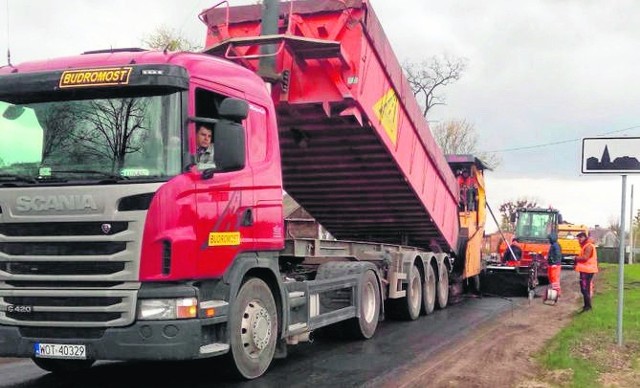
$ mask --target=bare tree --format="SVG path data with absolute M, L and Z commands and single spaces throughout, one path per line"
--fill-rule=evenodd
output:
M 46 128 L 43 143 L 42 161 L 46 161 L 55 152 L 65 152 L 73 143 L 73 138 L 67 135 L 73 132 L 78 112 L 74 110 L 73 105 L 68 103 L 49 110 L 43 115 L 42 119 L 43 128 Z
M 125 99 L 97 101 L 91 102 L 83 118 L 91 124 L 88 129 L 78 135 L 76 140 L 86 144 L 88 151 L 87 157 L 92 157 L 98 160 L 105 160 L 111 162 L 113 171 L 121 169 L 124 164 L 126 155 L 140 150 L 148 135 L 149 128 L 145 127 L 144 113 L 146 109 L 146 104 L 144 99 L 129 98 Z
M 630 229 L 634 242 L 637 238 L 637 236 L 640 226 L 640 209 L 638 209 L 635 215 L 631 221 L 631 225 Z
M 515 230 L 515 225 L 511 221 L 519 208 L 534 208 L 538 206 L 538 204 L 536 200 L 523 197 L 515 200 L 510 200 L 501 204 L 499 207 L 499 211 L 501 215 L 501 223 L 500 227 L 503 231 L 507 231 L 511 232 Z
M 477 157 L 481 160 L 490 168 L 495 168 L 500 164 L 501 160 L 497 155 L 479 151 L 477 148 L 478 137 L 474 125 L 465 120 L 451 120 L 435 125 L 432 129 L 434 138 L 445 154 L 471 154 Z
M 435 56 L 419 63 L 405 62 L 403 68 L 413 92 L 422 109 L 425 119 L 435 105 L 445 105 L 445 98 L 440 93 L 442 89 L 460 79 L 467 65 L 467 59 L 446 57 L 440 58 Z M 436 141 L 446 154 L 471 154 L 479 158 L 491 168 L 495 168 L 502 162 L 498 155 L 481 152 L 477 149 L 478 139 L 474 125 L 464 120 L 450 120 L 438 124 L 432 130 Z
M 619 217 L 613 215 L 609 217 L 608 222 L 608 230 L 609 230 L 615 234 L 616 238 L 619 242 L 619 240 L 621 233 L 621 225 Z
M 439 92 L 443 87 L 447 86 L 460 79 L 467 65 L 467 60 L 462 58 L 453 58 L 447 57 L 439 58 L 435 56 L 430 59 L 417 63 L 407 61 L 403 64 L 403 68 L 414 95 L 422 108 L 423 117 L 426 117 L 431 109 L 437 105 L 444 105 L 446 100 Z
M 142 39 L 142 44 L 146 47 L 152 49 L 174 51 L 198 51 L 202 49 L 202 46 L 196 44 L 188 40 L 186 37 L 182 36 L 174 30 L 164 25 L 159 27 L 151 34 Z

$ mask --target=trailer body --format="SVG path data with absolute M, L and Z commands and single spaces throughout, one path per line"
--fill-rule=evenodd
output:
M 208 30 L 205 51 L 237 62 L 259 73 L 262 48 L 269 44 L 276 45 L 275 70 L 269 74 L 278 76 L 272 92 L 278 114 L 285 190 L 337 238 L 351 240 L 367 240 L 406 244 L 428 249 L 435 244 L 447 251 L 456 251 L 459 230 L 457 182 L 442 152 L 436 144 L 409 85 L 374 12 L 366 0 L 341 1 L 302 1 L 281 3 L 278 34 L 261 36 L 261 5 L 255 5 L 226 8 L 224 3 L 200 14 Z

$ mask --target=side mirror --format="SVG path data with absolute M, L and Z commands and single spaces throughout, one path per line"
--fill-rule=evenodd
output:
M 516 221 L 516 213 L 512 213 L 510 216 L 510 221 L 511 223 L 515 223 Z
M 216 171 L 234 171 L 243 169 L 245 165 L 245 146 L 246 140 L 244 128 L 240 123 L 231 121 L 227 119 L 220 119 L 215 126 L 214 159 L 216 167 Z
M 249 108 L 248 103 L 244 100 L 233 98 L 225 98 L 221 103 L 218 109 L 218 113 L 220 117 L 234 122 L 240 122 L 247 118 Z

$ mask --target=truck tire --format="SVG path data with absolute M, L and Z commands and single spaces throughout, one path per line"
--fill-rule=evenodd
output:
M 38 367 L 54 374 L 60 374 L 60 375 L 73 373 L 88 369 L 95 363 L 95 360 L 71 360 L 49 359 L 33 357 L 32 360 Z
M 387 313 L 391 318 L 405 320 L 415 320 L 419 317 L 422 306 L 422 296 L 423 292 L 422 281 L 418 267 L 414 264 L 411 268 L 408 275 L 406 293 L 405 297 L 397 299 L 389 300 Z
M 373 271 L 367 270 L 361 277 L 358 289 L 360 294 L 359 317 L 350 320 L 345 322 L 345 328 L 349 337 L 357 339 L 368 339 L 374 336 L 378 323 L 381 304 L 380 287 L 378 279 Z
M 264 374 L 272 362 L 276 348 L 276 342 L 278 335 L 278 317 L 274 297 L 269 287 L 261 278 L 250 278 L 242 284 L 230 311 L 228 333 L 230 345 L 230 352 L 229 356 L 235 369 L 236 374 L 245 379 L 254 379 Z
M 449 280 L 448 273 L 444 267 L 440 269 L 438 278 L 437 289 L 437 293 L 436 291 L 437 296 L 436 300 L 437 302 L 437 306 L 439 309 L 443 309 L 447 307 L 448 303 L 449 295 Z
M 359 262 L 330 262 L 320 265 L 315 280 L 330 279 L 350 275 L 358 274 L 359 278 L 357 291 L 360 299 L 358 317 L 323 327 L 313 332 L 319 338 L 346 339 L 368 339 L 373 336 L 377 327 L 381 310 L 381 300 L 380 284 L 373 265 L 369 263 Z M 331 311 L 348 307 L 352 304 L 352 291 L 348 289 L 322 293 L 320 297 L 320 306 L 327 311 Z
M 424 315 L 428 315 L 432 313 L 435 308 L 436 296 L 436 287 L 437 281 L 435 276 L 435 272 L 432 265 L 428 264 L 426 267 L 425 276 L 425 280 L 423 284 L 422 307 L 422 312 Z

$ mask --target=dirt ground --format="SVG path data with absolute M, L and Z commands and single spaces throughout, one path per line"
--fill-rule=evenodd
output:
M 522 309 L 514 309 L 503 316 L 484 325 L 464 340 L 436 355 L 428 362 L 426 367 L 416 368 L 408 372 L 399 380 L 394 383 L 394 387 L 507 387 L 531 388 L 552 386 L 540 380 L 540 370 L 532 356 L 537 351 L 564 326 L 570 322 L 571 318 L 582 306 L 582 299 L 579 289 L 577 273 L 566 269 L 567 274 L 562 277 L 562 297 L 556 305 L 545 305 L 541 297 L 537 297 Z M 563 380 L 563 376 L 545 376 L 544 381 Z

